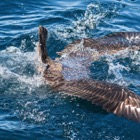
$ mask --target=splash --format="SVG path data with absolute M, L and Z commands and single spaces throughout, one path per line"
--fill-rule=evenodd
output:
M 44 85 L 44 82 L 39 72 L 38 74 L 37 68 L 40 64 L 37 54 L 36 50 L 32 52 L 24 52 L 20 49 L 14 46 L 9 46 L 7 49 L 0 51 L 0 62 L 1 60 L 0 69 L 0 83 L 2 91 L 1 94 L 6 96 L 10 101 L 11 102 L 7 104 L 7 108 L 11 106 L 12 103 L 14 108 L 11 113 L 17 116 L 22 120 L 27 122 L 29 121 L 33 123 L 41 123 L 45 121 L 46 120 L 46 116 L 45 111 L 40 110 L 40 104 L 39 106 L 38 101 L 37 99 L 33 97 L 33 93 L 43 85 Z M 17 97 L 13 99 L 13 96 Z
M 72 21 L 71 25 L 68 27 L 64 27 L 63 25 L 57 26 L 56 31 L 55 29 L 55 34 L 57 35 L 59 39 L 62 39 L 62 37 L 67 39 L 74 38 L 84 38 L 88 37 L 87 33 L 87 29 L 94 29 L 95 27 L 100 21 L 104 16 L 106 14 L 102 13 L 93 14 L 93 11 L 98 9 L 99 11 L 99 5 L 93 4 L 89 4 L 87 7 L 87 8 L 83 16 L 84 17 L 78 18 L 78 16 L 76 21 Z
M 99 23 L 101 20 L 102 19 L 104 18 L 106 13 L 101 13 L 100 10 L 100 6 L 96 4 L 92 4 L 92 3 L 88 5 L 83 17 L 84 18 L 79 19 L 76 21 L 74 21 L 72 22 L 76 33 L 76 30 L 78 34 L 79 33 L 83 32 L 85 36 L 84 30 L 85 31 L 88 27 L 90 29 L 94 29 Z M 97 11 L 99 12 L 94 12 Z
M 36 69 L 37 64 L 37 60 L 36 51 L 32 52 L 23 52 L 19 49 L 17 47 L 11 46 L 6 49 L 1 51 L 0 52 L 0 62 L 1 60 L 0 69 L 0 77 L 4 79 L 13 79 L 17 81 L 21 84 L 23 83 L 29 86 L 35 87 L 39 87 L 40 86 L 44 83 L 41 77 L 38 73 Z
M 104 57 L 104 58 L 109 66 L 108 73 L 108 77 L 111 76 L 109 77 L 113 76 L 115 78 L 110 78 L 106 81 L 113 83 L 114 83 L 125 86 L 134 85 L 136 86 L 140 84 L 139 77 L 138 79 L 136 75 L 135 77 L 135 73 L 139 73 L 140 71 L 140 51 L 128 51 L 128 49 L 126 49 L 124 50 L 119 52 L 113 55 L 106 54 Z M 133 80 L 132 80 L 130 75 L 133 75 Z
M 22 102 L 24 101 L 19 101 L 18 104 L 18 108 L 16 110 L 15 114 L 18 114 L 19 117 L 23 119 L 22 120 L 27 122 L 28 121 L 32 123 L 40 123 L 38 124 L 43 123 L 46 121 L 47 117 L 45 110 L 41 110 L 41 108 L 39 104 L 37 103 L 40 101 L 26 101 Z
M 79 16 L 81 17 L 76 16 L 76 20 L 71 22 L 72 23 L 68 26 L 60 25 L 56 25 L 58 26 L 54 28 L 56 28 L 55 31 L 54 31 L 57 36 L 58 39 L 61 40 L 63 39 L 64 41 L 68 42 L 68 43 L 72 41 L 71 39 L 87 38 L 91 37 L 91 31 L 93 31 L 102 21 L 104 19 L 109 15 L 115 16 L 114 15 L 118 10 L 116 5 L 113 5 L 110 9 L 109 5 L 107 9 L 103 8 L 103 6 L 101 4 L 97 3 L 98 4 L 90 3 L 87 7 L 87 8 L 82 16 Z

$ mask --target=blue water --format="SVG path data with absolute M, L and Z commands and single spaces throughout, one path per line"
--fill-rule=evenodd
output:
M 56 51 L 60 51 L 69 43 L 79 38 L 96 37 L 103 36 L 110 33 L 122 31 L 140 31 L 140 0 L 101 0 L 97 1 L 85 0 L 84 1 L 78 0 L 51 0 L 53 1 L 45 0 L 4 0 L 0 2 L 1 11 L 0 9 L 0 140 L 95 140 L 140 140 L 140 124 L 116 116 L 108 113 L 100 108 L 84 100 L 72 97 L 68 97 L 52 91 L 51 89 L 42 82 L 41 77 L 36 70 L 36 61 L 35 63 L 36 54 L 35 50 L 38 39 L 38 26 L 43 25 L 49 29 L 48 48 L 49 54 L 52 58 L 56 57 Z M 100 60 L 93 63 L 91 67 L 91 76 L 96 79 L 103 80 L 126 86 L 137 94 L 140 94 L 140 52 L 130 53 L 126 53 L 125 55 L 111 56 L 106 56 Z

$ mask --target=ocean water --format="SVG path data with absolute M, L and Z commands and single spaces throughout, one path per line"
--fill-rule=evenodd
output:
M 42 25 L 48 28 L 49 32 L 48 45 L 49 54 L 53 59 L 57 56 L 55 52 L 63 50 L 66 45 L 79 38 L 97 38 L 113 32 L 132 31 L 140 31 L 140 0 L 100 0 L 96 1 L 86 0 L 83 1 L 79 0 L 51 0 L 53 1 L 45 0 L 4 0 L 0 2 L 1 11 L 0 9 L 0 140 L 95 140 L 140 140 L 140 124 L 108 113 L 101 108 L 84 100 L 72 97 L 68 97 L 53 91 L 43 82 L 41 75 L 36 72 L 37 64 L 36 45 L 38 41 L 38 26 Z M 127 51 L 112 56 L 106 55 L 98 61 L 92 63 L 91 70 L 91 75 L 93 78 L 119 84 L 127 87 L 136 93 L 140 95 L 140 53 L 139 51 L 128 53 Z

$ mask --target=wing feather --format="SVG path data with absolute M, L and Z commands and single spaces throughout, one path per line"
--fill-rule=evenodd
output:
M 128 119 L 129 119 L 140 122 L 140 96 L 125 88 L 117 85 L 104 82 L 97 81 L 91 80 L 79 80 L 75 81 L 69 81 L 65 82 L 65 84 L 56 89 L 72 96 L 76 96 L 87 100 L 92 102 L 92 103 L 103 107 L 106 111 L 111 112 L 119 116 L 122 116 Z

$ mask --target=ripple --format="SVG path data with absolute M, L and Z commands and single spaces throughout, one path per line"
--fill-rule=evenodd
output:
M 136 123 L 125 119 L 117 117 L 102 110 L 101 108 L 91 104 L 91 103 L 81 99 L 64 96 L 49 89 L 42 80 L 42 76 L 37 72 L 37 68 L 39 65 L 36 54 L 35 46 L 38 39 L 38 25 L 42 24 L 49 29 L 48 48 L 49 53 L 52 58 L 55 58 L 56 51 L 63 49 L 66 44 L 80 38 L 95 37 L 103 36 L 111 32 L 124 31 L 140 31 L 139 21 L 140 19 L 139 8 L 139 1 L 126 0 L 116 1 L 106 0 L 97 2 L 88 0 L 84 1 L 76 0 L 68 1 L 58 0 L 50 1 L 46 0 L 42 1 L 34 0 L 27 1 L 21 0 L 22 1 L 13 0 L 11 1 L 5 0 L 0 3 L 2 9 L 0 13 L 1 18 L 0 23 L 0 96 L 0 139 L 65 139 L 72 140 L 81 139 L 103 139 L 126 140 L 139 139 L 139 130 L 140 126 Z M 91 70 L 93 78 L 99 79 L 127 86 L 139 94 L 140 88 L 136 85 L 140 85 L 139 75 L 140 69 L 140 52 L 129 52 L 125 51 L 113 56 L 107 55 L 101 58 L 100 60 L 93 63 Z

